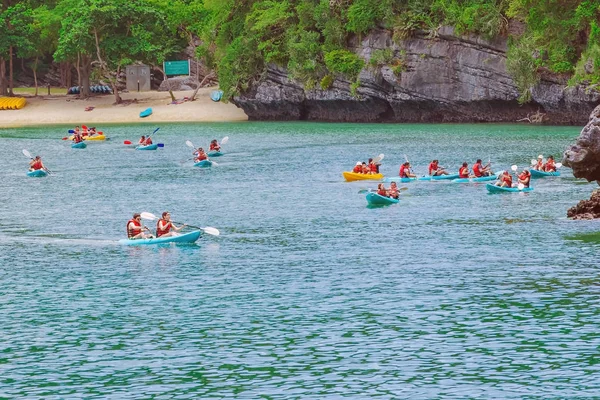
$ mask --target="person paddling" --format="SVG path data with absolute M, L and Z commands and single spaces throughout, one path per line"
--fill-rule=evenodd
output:
M 147 227 L 142 225 L 141 220 L 141 213 L 134 213 L 132 218 L 127 223 L 127 235 L 129 239 L 143 239 L 154 238 L 154 235 L 144 233 L 144 231 L 150 231 Z
M 432 176 L 448 175 L 448 173 L 443 167 L 439 166 L 439 162 L 436 158 L 429 164 L 428 171 L 429 175 Z
M 158 220 L 156 228 L 156 237 L 166 237 L 175 236 L 177 232 L 184 228 L 186 226 L 185 224 L 179 227 L 175 226 L 171 221 L 169 212 L 162 212 L 162 218 Z M 173 231 L 170 230 L 173 229 Z
M 529 188 L 531 176 L 530 172 L 526 169 L 524 169 L 518 176 L 518 184 L 524 184 L 522 185 L 526 188 Z M 518 187 L 518 186 L 519 185 L 515 186 Z
M 74 131 L 73 138 L 73 142 L 75 143 L 79 143 L 83 141 L 83 138 L 81 134 L 78 129 Z
M 371 158 L 368 159 L 368 163 L 369 173 L 372 174 L 378 174 L 379 172 L 379 166 L 380 164 L 373 162 L 373 159 Z
M 410 163 L 407 161 L 400 166 L 399 175 L 400 178 L 416 178 L 416 176 L 412 171 Z
M 30 166 L 29 171 L 42 170 L 48 171 L 47 170 L 45 166 L 44 166 L 40 156 L 38 154 L 35 158 L 30 161 L 29 166 Z
M 482 164 L 482 160 L 477 158 L 476 162 L 473 167 L 473 175 L 477 178 L 487 176 L 491 176 L 492 174 L 490 167 L 491 167 L 491 163 L 489 162 L 484 167 Z
M 208 159 L 208 157 L 206 153 L 203 149 L 204 148 L 198 148 L 193 154 L 195 158 L 194 161 L 196 163 Z
M 469 178 L 471 177 L 469 171 L 468 164 L 467 162 L 463 162 L 461 167 L 459 169 L 459 178 Z
M 502 174 L 498 177 L 498 179 L 495 184 L 496 186 L 503 187 L 508 187 L 508 188 L 512 187 L 512 175 L 506 170 L 504 170 Z
M 359 160 L 359 163 L 358 161 L 352 171 L 354 173 L 362 173 L 362 164 Z
M 392 198 L 397 199 L 399 198 L 399 191 L 396 182 L 391 182 L 390 187 L 388 190 L 388 196 Z
M 96 128 L 95 127 L 91 127 L 93 128 L 90 128 L 88 135 L 91 137 L 92 136 L 96 134 L 97 134 Z
M 553 156 L 548 156 L 547 161 L 544 165 L 543 170 L 546 172 L 556 172 L 556 165 Z
M 210 144 L 209 151 L 220 151 L 220 145 L 218 143 L 217 139 L 213 139 Z
M 146 142 L 146 138 L 145 135 L 142 135 L 138 143 L 141 146 L 145 146 Z
M 368 174 L 370 173 L 370 169 L 366 163 L 364 162 L 362 162 L 362 173 L 364 174 Z
M 376 193 L 381 196 L 386 197 L 388 197 L 388 193 L 383 183 L 379 183 L 378 185 L 378 189 Z
M 533 167 L 534 170 L 538 170 L 542 171 L 544 170 L 543 155 L 539 155 L 537 161 Z

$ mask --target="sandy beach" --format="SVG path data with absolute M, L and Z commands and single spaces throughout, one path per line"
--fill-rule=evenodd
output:
M 122 93 L 121 97 L 126 103 L 122 105 L 114 105 L 114 95 L 97 95 L 85 100 L 78 99 L 72 95 L 58 95 L 31 97 L 26 96 L 27 104 L 22 110 L 0 110 L 0 128 L 18 127 L 42 125 L 67 124 L 78 125 L 84 124 L 152 122 L 209 122 L 232 121 L 247 121 L 247 116 L 243 111 L 231 103 L 213 102 L 210 98 L 210 92 L 217 88 L 204 88 L 199 90 L 195 101 L 178 104 L 171 104 L 171 99 L 168 92 L 144 92 Z M 194 91 L 183 91 L 174 93 L 178 100 L 191 96 Z M 140 118 L 139 113 L 149 107 L 153 108 L 153 114 L 145 118 Z M 85 111 L 86 107 L 94 107 L 93 111 Z

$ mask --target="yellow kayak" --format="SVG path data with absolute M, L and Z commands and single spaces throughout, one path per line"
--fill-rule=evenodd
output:
M 90 137 L 88 136 L 82 136 L 83 140 L 90 141 L 102 141 L 106 140 L 106 136 L 104 135 L 95 135 Z M 67 139 L 72 140 L 73 140 L 73 135 L 72 135 Z
M 368 174 L 356 173 L 348 171 L 343 171 L 343 175 L 346 180 L 347 181 L 370 180 L 380 180 L 384 178 L 383 174 L 379 173 L 380 174 Z

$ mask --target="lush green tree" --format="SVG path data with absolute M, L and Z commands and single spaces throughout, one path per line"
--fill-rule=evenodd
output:
M 25 55 L 33 46 L 31 41 L 32 35 L 32 10 L 30 4 L 24 1 L 14 2 L 4 0 L 0 9 L 0 44 L 0 95 L 8 95 L 13 96 L 13 90 L 14 58 L 15 52 L 20 52 Z M 8 83 L 6 80 L 6 60 L 8 60 L 9 65 L 8 74 Z

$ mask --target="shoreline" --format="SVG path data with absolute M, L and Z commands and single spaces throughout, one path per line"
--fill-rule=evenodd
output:
M 114 95 L 110 94 L 93 96 L 85 100 L 76 98 L 72 95 L 26 96 L 27 105 L 19 110 L 0 110 L 0 129 L 56 125 L 81 125 L 157 123 L 180 122 L 239 122 L 248 120 L 246 114 L 239 108 L 231 103 L 214 102 L 210 98 L 210 94 L 216 87 L 199 89 L 195 101 L 172 105 L 169 93 L 156 91 L 142 92 L 120 93 L 125 104 L 119 105 L 114 105 Z M 193 90 L 174 92 L 175 97 L 179 100 L 192 95 Z M 145 118 L 140 118 L 139 113 L 147 108 L 153 108 L 153 114 Z M 85 111 L 85 107 L 94 107 L 93 111 Z

